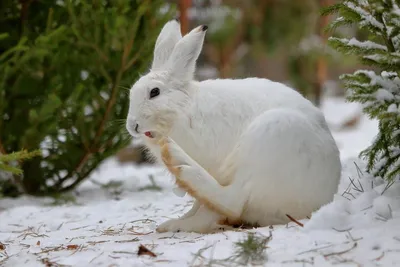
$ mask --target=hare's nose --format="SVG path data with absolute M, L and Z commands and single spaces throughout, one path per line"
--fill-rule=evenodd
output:
M 139 126 L 136 122 L 135 128 L 135 132 L 138 133 L 140 132 L 138 130 Z

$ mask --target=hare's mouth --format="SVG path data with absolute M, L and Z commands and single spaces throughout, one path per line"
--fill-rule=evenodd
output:
M 149 131 L 147 131 L 143 134 L 146 136 L 150 138 L 154 138 L 153 134 Z

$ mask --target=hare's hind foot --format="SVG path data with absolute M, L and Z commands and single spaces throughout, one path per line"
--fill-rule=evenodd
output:
M 220 222 L 224 221 L 220 215 L 204 206 L 201 206 L 194 215 L 189 217 L 177 219 L 172 219 L 167 221 L 163 223 L 157 227 L 156 231 L 160 233 L 167 232 L 188 232 L 205 233 L 209 233 L 233 229 L 233 227 L 224 224 L 220 224 Z

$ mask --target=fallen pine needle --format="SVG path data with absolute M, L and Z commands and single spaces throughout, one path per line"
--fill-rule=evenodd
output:
M 78 248 L 80 246 L 76 245 L 67 245 L 67 250 L 74 250 Z
M 143 255 L 147 255 L 153 257 L 157 257 L 157 255 L 148 249 L 143 245 L 142 244 L 140 245 L 139 246 L 137 255 L 139 256 Z
M 293 222 L 302 227 L 304 227 L 304 224 L 298 221 L 288 214 L 285 215 Z
M 385 253 L 385 251 L 383 251 L 381 255 L 378 257 L 372 260 L 375 261 L 379 261 L 384 257 Z

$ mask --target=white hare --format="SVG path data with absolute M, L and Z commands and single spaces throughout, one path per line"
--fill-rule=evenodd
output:
M 126 127 L 130 134 L 142 138 L 151 152 L 175 176 L 177 185 L 196 199 L 192 209 L 180 218 L 166 221 L 157 228 L 157 232 L 176 231 L 207 233 L 239 223 L 263 226 L 288 222 L 287 214 L 298 219 L 304 218 L 331 201 L 337 190 L 341 171 L 339 152 L 321 111 L 297 92 L 283 84 L 260 78 L 207 80 L 200 82 L 194 80 L 195 66 L 202 48 L 207 26 L 198 26 L 182 38 L 179 22 L 172 20 L 165 24 L 156 42 L 151 71 L 136 82 L 130 90 L 130 104 Z

